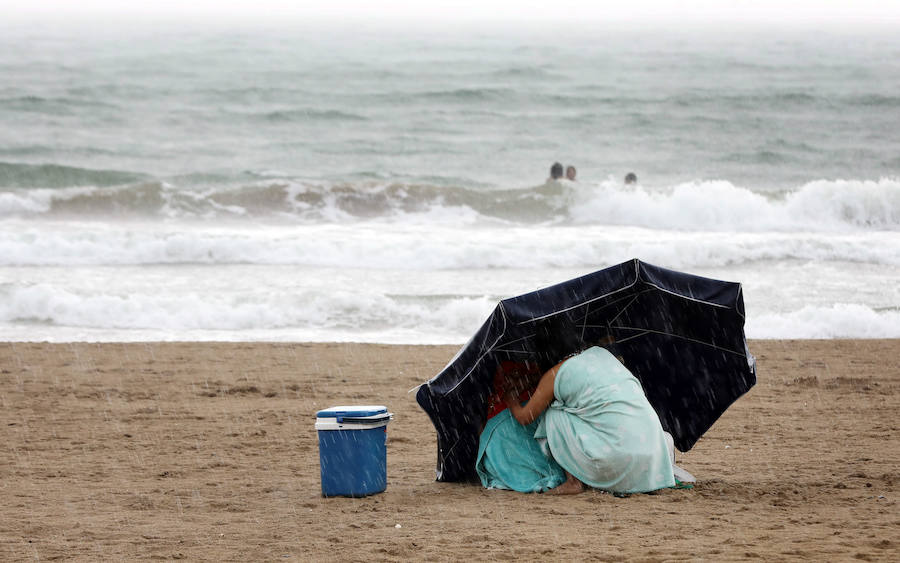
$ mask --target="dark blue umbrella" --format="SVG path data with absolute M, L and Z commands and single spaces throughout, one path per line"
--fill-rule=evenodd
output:
M 493 393 L 494 374 L 502 361 L 523 361 L 536 357 L 535 325 L 549 319 L 573 332 L 583 347 L 612 338 L 612 350 L 641 382 L 649 401 L 680 451 L 688 451 L 736 399 L 748 391 L 756 382 L 755 358 L 748 351 L 743 328 L 745 317 L 741 285 L 660 268 L 635 259 L 587 275 L 500 302 L 478 331 L 441 372 L 418 389 L 416 399 L 436 427 L 438 448 L 437 475 L 438 481 L 457 481 L 473 478 L 480 429 L 485 421 L 489 396 Z M 552 350 L 551 354 L 561 359 L 576 350 Z

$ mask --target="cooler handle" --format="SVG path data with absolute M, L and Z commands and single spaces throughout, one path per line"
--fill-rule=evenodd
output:
M 391 412 L 385 415 L 377 418 L 342 417 L 338 417 L 337 422 L 341 424 L 351 423 L 364 424 L 378 423 L 391 420 L 393 416 Z

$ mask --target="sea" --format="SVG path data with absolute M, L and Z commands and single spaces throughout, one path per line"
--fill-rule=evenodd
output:
M 0 341 L 244 341 L 463 344 L 501 300 L 635 258 L 663 267 L 743 284 L 749 339 L 900 338 L 900 34 L 896 30 L 736 29 L 621 26 L 381 26 L 374 23 L 307 25 L 302 22 L 248 23 L 0 21 Z M 546 181 L 553 162 L 576 166 L 576 181 Z

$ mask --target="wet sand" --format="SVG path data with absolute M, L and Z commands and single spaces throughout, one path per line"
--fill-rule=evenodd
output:
M 409 390 L 441 370 L 457 347 L 338 344 L 180 343 L 150 344 L 0 344 L 0 561 L 67 559 L 314 560 L 629 560 L 898 560 L 900 546 L 900 340 L 752 341 L 749 346 L 758 359 L 759 382 L 733 406 L 689 453 L 676 455 L 679 464 L 699 478 L 696 488 L 620 498 L 594 490 L 575 496 L 528 495 L 434 481 L 435 432 Z M 336 404 L 386 404 L 396 417 L 388 428 L 388 488 L 384 493 L 361 499 L 321 497 L 315 411 Z

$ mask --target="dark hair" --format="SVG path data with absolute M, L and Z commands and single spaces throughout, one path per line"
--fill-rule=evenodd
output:
M 628 184 L 636 183 L 637 181 L 637 177 L 633 172 L 629 172 L 625 177 L 625 183 Z
M 534 357 L 542 373 L 547 371 L 561 361 L 567 356 L 581 351 L 584 346 L 578 327 L 572 324 L 563 312 L 536 321 L 534 325 L 535 334 L 533 340 L 533 347 Z
M 550 175 L 552 179 L 558 179 L 562 177 L 564 173 L 562 164 L 556 161 L 551 167 L 550 171 Z

